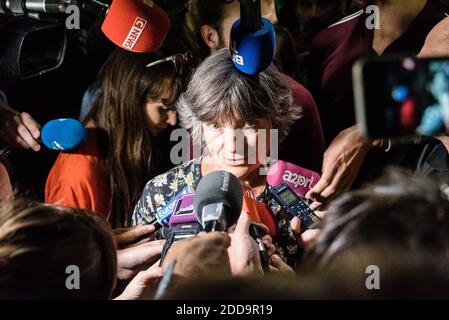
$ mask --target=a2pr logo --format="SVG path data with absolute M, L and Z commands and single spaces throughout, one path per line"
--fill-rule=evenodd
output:
M 297 188 L 299 186 L 311 189 L 313 186 L 314 181 L 314 177 L 307 178 L 301 175 L 292 172 L 288 170 L 284 171 L 283 177 L 282 177 L 285 182 L 289 182 Z

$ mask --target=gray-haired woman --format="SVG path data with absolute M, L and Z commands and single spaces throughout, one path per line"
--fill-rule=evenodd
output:
M 201 156 L 179 166 L 149 181 L 146 186 L 133 214 L 133 225 L 150 222 L 155 216 L 157 211 L 163 208 L 182 191 L 194 192 L 201 177 L 210 172 L 218 170 L 225 170 L 232 173 L 252 188 L 254 194 L 261 200 L 266 192 L 266 176 L 261 174 L 259 168 L 266 163 L 266 159 L 270 153 L 270 145 L 274 145 L 277 141 L 271 141 L 272 131 L 276 129 L 279 142 L 286 137 L 292 124 L 300 117 L 301 108 L 293 103 L 291 91 L 281 74 L 272 66 L 256 76 L 248 76 L 241 73 L 234 67 L 228 49 L 221 49 L 206 59 L 194 73 L 186 91 L 179 99 L 177 106 L 182 126 L 189 130 L 196 144 L 201 144 L 204 151 Z

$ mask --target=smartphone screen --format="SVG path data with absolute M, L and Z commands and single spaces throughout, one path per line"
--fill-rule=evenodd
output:
M 430 136 L 449 133 L 449 58 L 421 59 L 414 57 L 393 57 L 375 57 L 362 60 L 356 63 L 353 70 L 353 78 L 357 120 L 360 124 L 365 135 L 370 138 L 397 137 L 415 136 L 419 135 Z

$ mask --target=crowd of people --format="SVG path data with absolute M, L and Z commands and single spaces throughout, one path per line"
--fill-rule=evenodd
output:
M 423 57 L 449 56 L 449 1 L 435 0 L 261 0 L 262 16 L 275 25 L 277 47 L 272 65 L 256 75 L 245 75 L 234 66 L 229 48 L 231 27 L 240 16 L 240 1 L 189 0 L 183 10 L 171 16 L 172 27 L 158 52 L 134 53 L 113 45 L 100 31 L 101 20 L 85 25 L 71 41 L 85 45 L 84 59 L 89 61 L 89 74 L 73 97 L 79 105 L 78 116 L 87 130 L 87 140 L 75 149 L 50 154 L 47 166 L 32 166 L 30 159 L 37 154 L 49 155 L 42 145 L 40 115 L 19 105 L 12 105 L 0 93 L 0 299 L 215 299 L 418 298 L 447 297 L 449 234 L 449 136 L 443 135 L 409 144 L 386 144 L 384 140 L 365 138 L 356 120 L 351 69 L 356 61 L 365 56 L 405 53 Z M 247 186 L 267 214 L 256 222 L 250 212 L 242 211 L 236 223 L 225 231 L 196 234 L 175 243 L 165 252 L 167 239 L 152 221 L 185 190 L 193 194 L 204 176 L 219 169 L 231 173 Z M 278 159 L 317 172 L 321 177 L 304 196 L 321 222 L 309 230 L 298 217 L 292 218 L 274 199 L 265 173 Z M 182 163 L 173 162 L 174 142 L 170 135 L 179 128 L 188 132 L 188 158 Z M 369 290 L 365 285 L 367 266 L 379 267 L 383 289 Z M 368 28 L 366 24 L 372 4 L 379 8 L 379 28 Z M 10 155 L 19 148 L 26 157 L 26 162 Z M 262 233 L 256 238 L 250 231 L 255 224 Z M 51 100 L 51 93 L 46 92 L 40 103 Z M 32 183 L 34 194 L 21 191 Z M 33 169 L 32 177 L 23 173 Z M 62 108 L 66 101 L 57 99 Z

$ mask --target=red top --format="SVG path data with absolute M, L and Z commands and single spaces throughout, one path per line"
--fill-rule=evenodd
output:
M 55 162 L 50 172 L 46 182 L 45 193 L 45 202 L 68 207 L 87 209 L 101 216 L 106 220 L 110 211 L 110 201 L 108 177 L 105 170 L 104 161 L 100 156 L 99 141 L 94 132 L 88 132 L 87 142 L 72 152 L 61 152 Z

